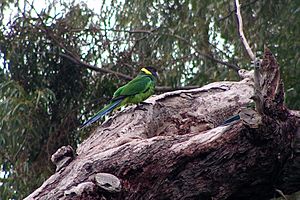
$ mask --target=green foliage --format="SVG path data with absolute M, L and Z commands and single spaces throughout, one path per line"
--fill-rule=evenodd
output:
M 50 162 L 50 157 L 60 146 L 68 144 L 76 146 L 79 136 L 73 133 L 80 124 L 81 107 L 95 97 L 88 94 L 93 92 L 93 85 L 92 74 L 58 55 L 63 52 L 59 45 L 53 45 L 53 39 L 44 33 L 51 30 L 60 41 L 71 51 L 81 54 L 80 45 L 85 38 L 80 38 L 77 32 L 70 33 L 64 28 L 70 26 L 81 29 L 87 26 L 87 20 L 91 17 L 89 10 L 76 6 L 71 9 L 61 18 L 54 21 L 47 13 L 41 14 L 45 24 L 40 23 L 39 19 L 28 16 L 24 17 L 18 16 L 11 22 L 8 27 L 2 26 L 0 45 L 3 64 L 1 68 L 0 101 L 0 117 L 1 133 L 0 137 L 1 147 L 0 165 L 2 169 L 6 173 L 6 177 L 2 180 L 3 184 L 0 188 L 0 193 L 8 198 L 16 197 L 21 198 L 40 185 L 42 181 L 53 172 L 53 167 Z M 108 96 L 114 91 L 107 89 Z M 85 87 L 89 88 L 89 92 L 84 92 Z M 49 27 L 45 31 L 45 25 Z
M 175 87 L 189 85 L 200 86 L 210 82 L 222 80 L 237 80 L 236 71 L 215 61 L 215 59 L 238 65 L 242 68 L 250 68 L 250 63 L 238 36 L 233 1 L 199 0 L 182 0 L 160 1 L 136 0 L 116 1 L 111 0 L 93 10 L 83 3 L 48 4 L 38 17 L 36 11 L 28 4 L 24 7 L 17 3 L 18 13 L 8 22 L 0 18 L 0 109 L 0 168 L 6 174 L 0 176 L 0 192 L 3 199 L 13 198 L 18 199 L 23 198 L 42 183 L 54 170 L 49 160 L 51 155 L 62 145 L 70 144 L 75 148 L 88 131 L 78 131 L 77 127 L 106 103 L 112 95 L 116 88 L 125 83 L 123 79 L 114 74 L 97 73 L 90 70 L 76 59 L 107 69 L 133 76 L 138 72 L 141 66 L 150 65 L 157 67 L 160 74 L 160 85 Z M 245 35 L 254 51 L 261 55 L 264 45 L 268 45 L 276 55 L 281 66 L 283 78 L 287 92 L 287 103 L 290 108 L 300 109 L 299 93 L 300 89 L 299 51 L 300 19 L 300 1 L 283 1 L 252 1 L 241 1 Z M 1 8 L 2 10 L 10 6 L 9 1 L 5 1 Z
M 2 81 L 0 85 L 0 90 L 2 98 L 0 104 L 0 126 L 1 130 L 0 143 L 1 147 L 7 147 L 0 150 L 1 158 L 1 170 L 7 173 L 8 178 L 4 178 L 1 182 L 3 182 L 3 187 L 0 187 L 1 194 L 5 196 L 18 196 L 17 191 L 30 192 L 30 188 L 38 186 L 37 183 L 47 177 L 46 176 L 38 177 L 38 182 L 31 181 L 31 177 L 34 176 L 35 171 L 29 168 L 31 164 L 38 155 L 45 136 L 39 133 L 46 131 L 45 128 L 49 126 L 49 121 L 45 120 L 48 116 L 47 109 L 54 100 L 54 93 L 48 89 L 38 89 L 31 93 L 27 93 L 15 80 Z

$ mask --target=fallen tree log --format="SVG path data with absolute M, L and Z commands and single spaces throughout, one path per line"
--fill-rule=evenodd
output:
M 272 197 L 279 191 L 287 194 L 300 190 L 300 138 L 299 117 L 289 111 L 284 105 L 284 95 L 283 86 L 280 79 L 278 63 L 267 48 L 259 70 L 259 79 L 253 79 L 252 73 L 246 74 L 244 80 L 237 82 L 219 82 L 210 84 L 198 89 L 175 91 L 152 97 L 146 101 L 151 104 L 144 105 L 142 110 L 132 106 L 121 112 L 118 112 L 95 130 L 93 134 L 82 143 L 74 154 L 72 147 L 64 147 L 54 154 L 52 160 L 57 166 L 57 171 L 26 199 L 212 199 L 216 200 L 235 199 L 268 199 Z M 225 119 L 240 112 L 241 119 L 225 125 L 221 125 Z M 251 102 L 251 97 L 255 98 L 256 108 L 260 107 L 261 111 L 240 108 Z

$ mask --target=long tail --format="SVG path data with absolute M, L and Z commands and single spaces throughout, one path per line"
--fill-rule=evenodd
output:
M 85 122 L 84 122 L 80 128 L 81 129 L 86 127 L 90 125 L 99 119 L 103 116 L 110 112 L 114 109 L 120 104 L 123 99 L 124 98 L 120 98 L 106 106 L 97 113 L 91 118 Z

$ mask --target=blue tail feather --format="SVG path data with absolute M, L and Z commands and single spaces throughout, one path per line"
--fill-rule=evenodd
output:
M 101 110 L 94 116 L 90 119 L 83 123 L 80 129 L 84 128 L 90 125 L 105 115 L 110 112 L 118 106 L 124 98 L 120 99 L 119 99 L 113 102 L 109 105 L 106 107 L 105 107 Z

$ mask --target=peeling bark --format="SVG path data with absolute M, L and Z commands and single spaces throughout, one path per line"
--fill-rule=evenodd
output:
M 253 101 L 249 98 L 256 95 L 252 73 L 246 73 L 245 79 L 239 82 L 219 82 L 210 84 L 198 89 L 174 91 L 149 98 L 147 102 L 152 104 L 143 105 L 143 110 L 131 106 L 121 112 L 116 113 L 94 131 L 94 133 L 79 146 L 75 158 L 68 148 L 66 155 L 59 155 L 55 161 L 68 160 L 59 165 L 57 172 L 44 182 L 42 186 L 32 193 L 26 199 L 212 199 L 216 200 L 233 199 L 267 199 L 274 196 L 276 188 L 287 194 L 300 190 L 300 138 L 299 119 L 295 111 L 291 112 L 283 105 L 284 94 L 277 63 L 270 51 L 266 49 L 260 72 L 260 82 L 262 102 L 262 113 L 253 110 L 245 111 L 240 108 Z M 227 125 L 221 125 L 225 119 L 240 112 L 242 119 Z

